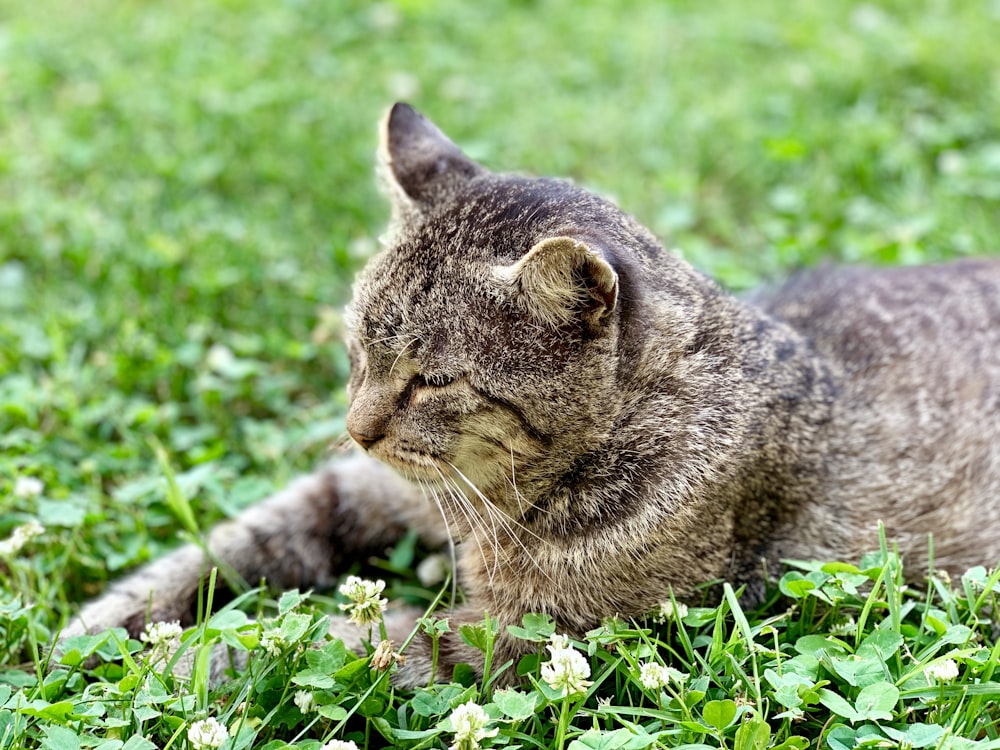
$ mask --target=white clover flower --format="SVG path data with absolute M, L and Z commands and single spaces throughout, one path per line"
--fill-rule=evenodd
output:
M 162 660 L 169 660 L 179 648 L 181 644 L 180 638 L 183 632 L 178 620 L 170 622 L 162 622 L 148 623 L 140 637 L 141 641 L 148 644 L 150 651 L 149 658 L 152 663 Z
M 541 677 L 552 689 L 560 692 L 563 697 L 586 692 L 587 688 L 594 683 L 588 679 L 591 673 L 590 666 L 585 657 L 571 646 L 567 637 L 562 635 L 553 635 L 547 648 L 551 654 L 550 660 L 542 665 L 540 671 Z
M 931 664 L 924 668 L 924 673 L 929 679 L 941 682 L 949 682 L 954 680 L 958 677 L 959 671 L 956 662 L 952 659 L 947 659 L 940 662 Z
M 554 633 L 548 637 L 548 644 L 545 648 L 552 653 L 572 648 L 569 637 L 564 634 L 558 634 Z
M 44 485 L 43 481 L 35 477 L 27 476 L 19 476 L 15 481 L 13 489 L 13 493 L 16 497 L 24 499 L 33 498 L 38 496 L 44 491 Z
M 448 559 L 444 554 L 430 554 L 422 560 L 418 565 L 416 569 L 416 575 L 421 584 L 426 587 L 432 587 L 444 581 L 447 575 Z
M 841 622 L 834 625 L 831 629 L 832 633 L 840 635 L 847 635 L 857 633 L 857 624 L 854 617 L 848 616 Z
M 656 662 L 647 662 L 640 665 L 640 672 L 639 681 L 647 690 L 657 690 L 665 687 L 672 681 L 680 684 L 686 681 L 689 675 L 674 668 L 662 665 Z
M 449 717 L 455 732 L 455 741 L 448 750 L 477 750 L 481 740 L 498 735 L 498 728 L 487 729 L 491 719 L 484 709 L 472 700 L 455 708 Z
M 321 750 L 358 750 L 356 743 L 352 741 L 332 740 L 322 746 Z
M 340 593 L 349 599 L 351 603 L 338 605 L 340 609 L 349 613 L 349 621 L 359 625 L 368 625 L 379 621 L 389 600 L 378 597 L 385 588 L 385 582 L 381 580 L 373 581 L 362 579 L 356 576 L 349 576 L 347 580 L 339 589 Z
M 225 726 L 214 717 L 210 717 L 206 719 L 194 722 L 188 729 L 187 736 L 189 742 L 195 750 L 207 750 L 221 747 L 229 737 L 228 732 Z
M 294 693 L 293 700 L 295 704 L 302 714 L 307 714 L 316 710 L 316 703 L 312 693 L 306 690 L 299 690 Z
M 10 537 L 0 542 L 0 557 L 13 557 L 18 554 L 25 545 L 32 539 L 42 534 L 45 530 L 43 526 L 33 519 L 26 523 L 17 527 L 13 531 Z
M 278 629 L 269 629 L 262 634 L 260 641 L 260 645 L 268 655 L 275 657 L 280 656 L 284 647 L 287 645 L 283 637 Z
M 224 344 L 216 343 L 211 346 L 207 352 L 205 362 L 211 370 L 218 372 L 222 371 L 232 365 L 236 358 L 231 349 Z
M 675 605 L 671 600 L 667 600 L 660 603 L 657 611 L 655 615 L 655 621 L 662 623 L 671 620 L 680 620 L 688 615 L 688 607 L 684 604 L 679 602 Z

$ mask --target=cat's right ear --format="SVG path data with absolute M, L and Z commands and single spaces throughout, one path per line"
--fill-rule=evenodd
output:
M 593 326 L 600 326 L 616 308 L 618 297 L 618 275 L 600 251 L 575 238 L 560 236 L 542 239 L 513 265 L 493 267 L 493 278 L 514 292 L 514 296 L 526 310 L 547 324 L 556 326 L 568 324 L 575 319 L 581 319 Z
M 394 215 L 399 216 L 414 211 L 419 213 L 455 192 L 463 183 L 484 172 L 484 168 L 472 161 L 430 121 L 406 103 L 395 103 L 382 122 L 379 155 L 379 174 L 384 185 L 388 188 L 393 204 Z

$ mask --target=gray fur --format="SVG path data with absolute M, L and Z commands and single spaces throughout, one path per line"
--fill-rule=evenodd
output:
M 551 613 L 565 632 L 580 633 L 610 615 L 644 613 L 673 594 L 684 599 L 702 582 L 720 578 L 747 585 L 749 598 L 761 595 L 763 571 L 788 558 L 852 558 L 876 545 L 876 522 L 881 519 L 918 569 L 928 533 L 934 532 L 936 565 L 959 572 L 974 563 L 993 564 L 1000 550 L 1000 262 L 981 261 L 899 270 L 829 269 L 804 274 L 750 302 L 738 300 L 660 246 L 647 230 L 616 207 L 566 182 L 491 173 L 467 159 L 437 128 L 401 103 L 384 122 L 380 167 L 395 219 L 387 246 L 359 276 L 350 310 L 351 396 L 348 429 L 369 455 L 335 463 L 216 530 L 209 541 L 212 554 L 249 582 L 265 577 L 277 587 L 329 583 L 344 563 L 390 544 L 409 525 L 441 544 L 447 531 L 460 541 L 458 565 L 467 604 L 453 614 L 452 630 L 489 612 L 504 627 L 531 611 Z M 125 624 L 135 633 L 147 619 L 189 618 L 204 560 L 201 551 L 187 546 L 125 579 L 82 610 L 67 632 Z M 396 681 L 416 685 L 428 678 L 427 644 L 418 639 Z M 456 638 L 443 644 L 444 666 L 478 659 Z M 517 658 L 519 646 L 501 628 L 495 663 Z M 402 640 L 413 620 L 404 614 L 393 618 L 393 635 Z M 334 619 L 332 633 L 351 635 L 343 621 Z

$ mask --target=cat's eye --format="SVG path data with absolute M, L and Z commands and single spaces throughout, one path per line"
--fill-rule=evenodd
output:
M 420 386 L 434 388 L 441 388 L 451 384 L 457 380 L 456 376 L 439 373 L 440 374 L 419 374 L 413 377 L 414 384 Z

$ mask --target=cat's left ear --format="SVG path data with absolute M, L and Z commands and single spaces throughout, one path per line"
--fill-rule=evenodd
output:
M 517 299 L 532 313 L 550 325 L 563 325 L 581 317 L 589 324 L 598 324 L 605 320 L 616 307 L 619 287 L 617 273 L 599 251 L 579 240 L 565 236 L 544 239 L 532 247 L 520 260 L 509 266 L 498 266 L 493 269 L 494 277 L 506 286 L 513 288 Z
M 432 205 L 451 194 L 466 181 L 484 172 L 484 168 L 467 158 L 455 144 L 430 121 L 408 104 L 398 102 L 388 112 L 382 123 L 379 153 L 379 176 L 389 186 L 395 209 L 403 208 L 420 210 Z

